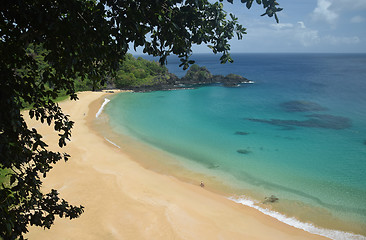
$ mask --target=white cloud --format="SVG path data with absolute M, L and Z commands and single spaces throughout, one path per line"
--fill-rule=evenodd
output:
M 274 29 L 279 30 L 291 28 L 293 28 L 293 24 L 289 23 L 279 23 L 277 24 L 271 24 L 271 25 Z
M 333 45 L 344 45 L 344 44 L 348 45 L 360 43 L 360 38 L 356 36 L 350 37 L 338 37 L 327 35 L 329 36 L 325 36 L 323 39 L 324 42 L 329 43 Z
M 302 46 L 307 47 L 311 46 L 316 45 L 320 42 L 321 39 L 319 38 L 318 31 L 309 29 L 305 29 L 301 30 L 297 30 L 294 34 L 294 39 L 301 43 Z
M 306 47 L 318 45 L 328 45 L 330 44 L 336 46 L 348 45 L 352 45 L 357 44 L 361 42 L 360 38 L 358 36 L 346 37 L 342 36 L 340 37 L 331 35 L 327 35 L 323 36 L 316 30 L 313 30 L 305 27 L 305 24 L 302 22 L 299 27 L 295 28 L 292 32 L 287 35 L 291 36 L 292 35 L 294 40 L 300 42 L 302 46 Z
M 333 25 L 338 18 L 338 14 L 335 11 L 331 9 L 332 4 L 333 3 L 327 0 L 318 0 L 317 5 L 313 12 L 313 19 L 316 20 L 324 20 L 329 23 Z
M 248 34 L 244 36 L 243 42 L 237 42 L 234 49 L 242 49 L 241 51 L 254 51 L 286 52 L 366 52 L 366 32 L 364 26 L 366 22 L 366 0 L 302 0 L 298 1 L 290 1 L 289 6 L 296 6 L 296 8 L 300 8 L 299 4 L 303 4 L 302 11 L 293 13 L 285 10 L 280 17 L 281 24 L 273 24 L 272 19 L 254 17 L 245 15 L 246 21 L 241 22 L 247 28 Z
M 319 35 L 317 30 L 313 30 L 306 27 L 304 22 L 303 21 L 299 21 L 297 26 L 293 29 L 293 33 L 292 33 L 294 40 L 299 42 L 303 47 L 307 47 L 312 46 L 318 44 L 320 40 Z
M 325 21 L 330 24 L 334 25 L 339 18 L 346 12 L 354 11 L 356 10 L 361 11 L 366 10 L 366 0 L 317 0 L 317 7 L 313 10 L 312 15 L 313 20 L 320 21 Z M 351 23 L 359 23 L 364 21 L 364 18 L 360 16 L 356 16 L 351 19 Z
M 270 45 L 270 43 L 278 43 L 275 45 L 279 47 L 290 46 L 304 52 L 305 49 L 310 49 L 314 47 L 321 49 L 324 47 L 333 46 L 338 46 L 342 47 L 347 46 L 358 44 L 361 42 L 360 38 L 356 36 L 341 36 L 325 35 L 321 34 L 318 30 L 306 27 L 305 21 L 298 21 L 297 24 L 288 23 L 274 24 L 267 25 L 267 27 L 263 26 L 254 30 L 245 37 L 252 40 L 257 39 L 262 39 L 263 45 Z M 269 39 L 268 36 L 272 36 Z
M 352 17 L 350 21 L 352 23 L 361 23 L 365 21 L 366 20 L 362 17 L 358 15 L 353 17 Z
M 300 28 L 305 29 L 306 27 L 303 21 L 299 21 L 296 23 L 298 23 Z
M 312 46 L 318 44 L 320 40 L 318 33 L 318 31 L 310 29 L 306 27 L 304 22 L 302 21 L 298 21 L 296 25 L 289 23 L 282 23 L 281 26 L 277 26 L 280 24 L 272 24 L 271 27 L 275 29 L 277 33 L 272 34 L 272 36 L 276 34 L 278 38 L 282 39 L 281 42 L 286 42 L 289 44 L 294 45 L 292 44 L 299 45 L 300 43 L 300 46 L 305 47 Z

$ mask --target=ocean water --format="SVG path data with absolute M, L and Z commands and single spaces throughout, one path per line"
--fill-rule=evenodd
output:
M 229 197 L 234 201 L 259 209 L 263 212 L 289 224 L 309 231 L 336 239 L 366 239 L 366 176 L 366 54 L 233 54 L 234 63 L 221 65 L 217 56 L 203 54 L 192 56 L 199 65 L 207 67 L 212 73 L 225 75 L 231 73 L 239 74 L 255 82 L 254 84 L 245 84 L 237 88 L 229 88 L 217 85 L 192 89 L 143 93 L 122 93 L 111 100 L 105 107 L 105 112 L 109 117 L 109 125 L 116 131 L 131 135 L 153 146 L 186 159 L 186 166 L 194 168 L 197 164 L 204 173 L 217 176 L 224 184 L 239 189 Z M 179 60 L 171 57 L 168 61 L 168 69 L 179 76 L 183 76 L 185 72 L 178 68 Z M 278 196 L 279 202 L 263 204 L 264 197 L 273 195 Z

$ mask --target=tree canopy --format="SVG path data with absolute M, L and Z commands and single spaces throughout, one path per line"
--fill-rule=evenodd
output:
M 134 58 L 131 53 L 126 54 L 124 59 L 121 60 L 120 66 L 116 74 L 113 78 L 111 82 L 118 88 L 130 88 L 137 87 L 145 85 L 152 85 L 159 82 L 161 80 L 169 79 L 172 74 L 170 74 L 166 66 L 164 66 L 157 62 L 144 59 L 142 57 Z
M 44 194 L 41 188 L 42 184 L 41 176 L 45 177 L 57 161 L 69 159 L 69 154 L 50 151 L 37 130 L 29 128 L 23 118 L 25 112 L 21 112 L 25 105 L 34 106 L 29 112 L 30 117 L 46 123 L 59 132 L 59 146 L 63 148 L 71 135 L 72 121 L 62 111 L 54 100 L 61 91 L 66 92 L 72 100 L 78 99 L 75 90 L 74 79 L 89 80 L 94 87 L 103 83 L 107 76 L 114 75 L 121 59 L 126 55 L 130 44 L 135 48 L 141 46 L 145 53 L 160 57 L 160 62 L 165 63 L 168 55 L 173 54 L 180 56 L 182 68 L 186 68 L 194 62 L 190 60 L 193 44 L 207 44 L 213 52 L 222 54 L 221 63 L 232 61 L 229 54 L 230 48 L 228 41 L 235 36 L 241 40 L 245 30 L 236 17 L 224 11 L 222 2 L 211 2 L 206 0 L 54 0 L 3 0 L 0 5 L 0 110 L 0 178 L 3 182 L 0 188 L 0 237 L 7 239 L 23 238 L 29 224 L 49 228 L 53 223 L 56 216 L 73 219 L 83 213 L 83 206 L 72 206 L 60 197 L 56 189 Z M 277 17 L 276 12 L 281 11 L 276 0 L 255 0 L 266 9 L 264 15 Z M 253 0 L 240 0 L 248 8 L 252 7 Z

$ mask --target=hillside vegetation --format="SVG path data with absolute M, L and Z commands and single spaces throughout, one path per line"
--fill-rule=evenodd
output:
M 119 69 L 115 78 L 111 79 L 109 83 L 117 88 L 132 88 L 136 87 L 149 86 L 157 84 L 162 84 L 168 82 L 170 79 L 175 77 L 173 74 L 169 73 L 168 69 L 164 66 L 157 62 L 144 59 L 142 57 L 134 58 L 131 54 L 127 54 L 124 59 L 121 63 Z

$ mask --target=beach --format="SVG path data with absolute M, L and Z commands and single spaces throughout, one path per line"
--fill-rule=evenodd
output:
M 56 218 L 55 224 L 49 229 L 44 230 L 40 228 L 30 227 L 26 237 L 30 239 L 159 239 L 285 239 L 328 239 L 290 226 L 262 213 L 257 210 L 232 201 L 221 195 L 209 190 L 209 187 L 202 188 L 194 181 L 182 181 L 172 176 L 154 171 L 138 163 L 134 158 L 123 151 L 123 145 L 116 145 L 99 135 L 92 124 L 106 96 L 111 96 L 111 93 L 99 92 L 78 92 L 79 101 L 64 101 L 59 104 L 64 112 L 70 115 L 71 120 L 75 122 L 71 140 L 64 149 L 59 149 L 57 143 L 57 133 L 50 127 L 30 119 L 26 111 L 24 115 L 28 126 L 36 128 L 43 136 L 50 149 L 69 153 L 71 157 L 68 162 L 58 162 L 44 180 L 43 188 L 45 192 L 55 188 L 60 192 L 60 196 L 73 205 L 84 205 L 85 211 L 80 217 L 72 220 Z

